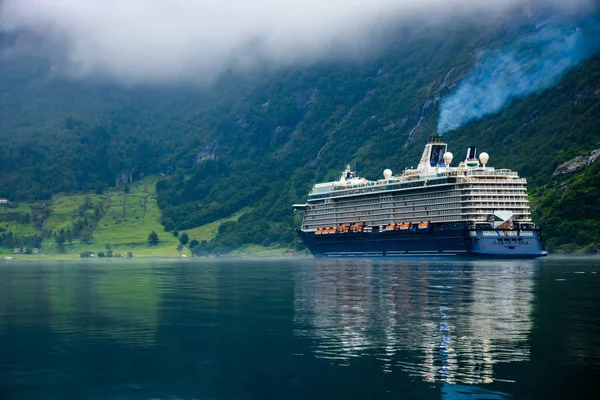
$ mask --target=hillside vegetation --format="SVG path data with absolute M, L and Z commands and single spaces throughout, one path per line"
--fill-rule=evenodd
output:
M 441 98 L 455 89 L 472 68 L 481 48 L 494 48 L 536 27 L 535 22 L 517 14 L 510 21 L 492 20 L 484 27 L 467 25 L 451 27 L 434 26 L 413 31 L 393 32 L 382 51 L 351 62 L 336 61 L 244 77 L 227 76 L 212 89 L 139 87 L 128 89 L 62 80 L 48 75 L 46 64 L 38 60 L 0 59 L 0 85 L 7 96 L 0 96 L 0 194 L 18 203 L 22 214 L 29 209 L 30 220 L 0 222 L 5 234 L 39 237 L 45 249 L 54 246 L 47 231 L 65 230 L 79 221 L 76 238 L 64 248 L 69 252 L 98 251 L 108 244 L 123 253 L 178 255 L 175 232 L 198 236 L 197 254 L 226 254 L 241 248 L 296 247 L 294 229 L 298 222 L 289 205 L 304 200 L 313 183 L 333 179 L 347 162 L 355 165 L 360 175 L 376 180 L 386 167 L 400 173 L 404 167 L 415 165 L 427 137 L 435 133 Z M 541 224 L 550 249 L 595 251 L 600 244 L 600 222 L 590 201 L 599 195 L 596 165 L 558 179 L 550 178 L 558 165 L 600 147 L 600 58 L 593 58 L 564 77 L 555 87 L 513 102 L 507 109 L 445 135 L 457 161 L 472 143 L 490 154 L 492 166 L 515 169 L 529 181 L 535 221 Z M 160 234 L 160 245 L 152 247 L 146 243 L 151 230 Z M 50 199 L 51 206 L 41 206 Z
M 33 203 L 20 203 L 17 208 L 0 207 L 0 218 L 4 217 L 0 227 L 3 231 L 3 253 L 10 253 L 16 247 L 32 250 L 35 247 L 41 247 L 44 255 L 69 255 L 78 257 L 83 252 L 106 253 L 110 250 L 115 255 L 120 254 L 123 258 L 130 252 L 135 256 L 170 256 L 191 255 L 187 246 L 178 250 L 179 240 L 170 233 L 164 232 L 160 220 L 161 213 L 157 206 L 155 190 L 157 178 L 149 177 L 123 187 L 100 194 L 57 194 L 50 200 Z M 154 245 L 149 244 L 148 237 L 153 230 L 159 235 L 159 242 Z M 6 222 L 8 215 L 20 214 L 17 221 Z M 7 232 L 12 232 L 14 239 L 11 243 L 6 239 Z M 41 208 L 45 211 L 42 215 L 35 211 Z

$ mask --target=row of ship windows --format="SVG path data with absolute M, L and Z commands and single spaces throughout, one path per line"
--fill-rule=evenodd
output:
M 341 224 L 361 223 L 365 222 L 369 225 L 385 225 L 394 221 L 399 222 L 410 222 L 414 223 L 426 220 L 433 222 L 469 221 L 476 222 L 485 222 L 486 220 L 485 216 L 475 215 L 468 215 L 464 216 L 443 216 L 427 219 L 421 216 L 419 216 L 412 218 L 407 218 L 400 220 L 395 218 L 365 219 L 340 219 L 319 221 L 318 223 L 310 222 L 305 222 L 306 229 L 314 229 L 331 226 L 337 226 Z M 532 220 L 526 216 L 523 216 L 517 219 L 522 222 L 527 222 Z
M 405 197 L 410 198 L 415 197 L 419 198 L 444 196 L 452 192 L 460 192 L 462 189 L 455 185 L 445 185 L 447 186 L 433 188 L 429 191 L 410 194 L 395 190 L 392 192 L 381 191 L 377 193 L 364 193 L 364 196 L 359 197 L 370 197 L 377 201 L 385 196 L 386 197 L 392 197 L 396 198 L 401 197 Z M 338 202 L 345 201 L 354 202 L 356 197 L 354 196 L 345 200 L 343 199 L 350 193 L 345 193 L 342 195 L 335 196 L 330 200 L 337 200 Z M 309 195 L 309 200 L 316 198 Z M 331 194 L 336 194 L 335 192 Z
M 427 193 L 422 193 L 410 195 L 392 195 L 388 194 L 384 195 L 380 195 L 376 197 L 367 198 L 363 200 L 358 200 L 353 198 L 345 200 L 339 200 L 334 203 L 339 204 L 345 204 L 368 203 L 378 203 L 384 201 L 408 201 L 414 199 L 429 199 L 444 198 L 450 195 L 460 195 L 462 191 L 456 190 L 446 190 L 441 192 L 439 191 Z
M 456 204 L 462 200 L 459 197 L 448 197 L 436 202 L 426 201 L 404 202 L 394 201 L 396 202 L 380 202 L 379 204 L 375 203 L 375 208 L 397 208 L 423 206 L 436 208 L 445 205 L 451 205 L 456 208 Z M 515 196 L 510 196 L 503 198 L 499 198 L 492 196 L 487 196 L 483 197 L 470 197 L 467 199 L 463 199 L 465 202 L 486 204 L 487 203 L 494 202 L 494 204 L 505 204 L 509 205 L 514 204 L 525 205 L 528 203 L 528 199 Z M 313 210 L 318 211 L 324 211 L 338 210 L 340 211 L 366 209 L 374 209 L 372 205 L 375 202 L 356 202 L 352 205 L 347 205 L 343 206 L 339 205 L 328 205 L 313 207 Z
M 390 207 L 384 208 L 379 207 L 375 208 L 360 208 L 356 207 L 352 210 L 347 209 L 329 208 L 324 209 L 307 211 L 306 216 L 314 218 L 317 216 L 334 215 L 342 215 L 357 212 L 371 214 L 387 213 L 391 211 L 397 214 L 404 214 L 416 211 L 426 211 L 434 213 L 437 212 L 446 213 L 450 211 L 455 211 L 460 209 L 465 210 L 478 210 L 483 213 L 499 209 L 529 209 L 527 202 L 503 202 L 501 203 L 480 203 L 470 204 L 462 206 L 458 206 L 454 203 L 448 203 L 446 207 L 434 206 L 419 206 L 391 208 Z
M 476 198 L 483 199 L 495 199 L 499 200 L 510 199 L 527 199 L 525 192 L 521 191 L 513 191 L 509 193 L 501 193 L 491 192 L 483 194 L 475 192 L 470 192 L 463 194 L 459 191 L 445 192 L 443 196 L 436 194 L 430 194 L 418 196 L 416 202 L 421 203 L 425 202 L 429 203 L 449 200 L 458 201 L 461 195 L 463 199 L 471 200 Z M 360 200 L 345 200 L 334 202 L 332 201 L 313 203 L 317 208 L 320 204 L 326 205 L 331 204 L 335 204 L 341 207 L 346 206 L 352 206 L 366 204 L 383 204 L 403 202 L 415 202 L 414 197 L 416 196 L 387 196 Z
M 368 202 L 356 202 L 351 205 L 334 205 L 322 207 L 315 207 L 315 209 L 335 209 L 340 210 L 353 209 L 355 210 L 359 208 L 369 207 L 373 207 L 373 204 L 377 208 L 391 208 L 398 207 L 398 208 L 410 206 L 425 205 L 430 205 L 432 206 L 448 204 L 456 205 L 456 203 L 460 201 L 460 197 L 451 197 L 449 198 L 439 199 L 439 201 L 418 201 L 408 202 L 394 201 L 374 203 Z
M 525 185 L 526 181 L 524 180 L 514 181 L 510 183 L 502 182 L 491 181 L 487 181 L 470 182 L 462 183 L 458 185 L 448 185 L 443 187 L 441 191 L 437 191 L 429 193 L 417 193 L 405 196 L 415 196 L 422 197 L 435 195 L 435 193 L 448 193 L 450 186 L 454 189 L 465 190 L 467 189 L 472 190 L 488 189 L 507 190 L 513 190 L 517 189 L 524 192 L 526 191 Z M 309 196 L 309 200 L 325 199 L 333 197 L 338 198 L 342 198 L 348 195 L 355 194 L 363 194 L 368 195 L 373 189 L 371 186 L 368 191 L 359 192 L 361 191 L 342 192 L 332 192 L 324 194 L 312 195 Z M 380 193 L 373 193 L 372 196 L 382 195 L 383 187 L 378 187 Z M 402 192 L 396 192 L 396 194 L 400 194 Z
M 464 186 L 470 190 L 493 189 L 500 189 L 498 190 L 507 189 L 521 189 L 526 190 L 526 189 L 523 184 L 513 183 L 515 184 L 476 184 L 468 185 Z
M 331 218 L 314 221 L 305 221 L 305 223 L 321 226 L 326 226 L 329 224 L 357 222 L 358 221 L 383 221 L 387 223 L 391 221 L 405 222 L 410 221 L 428 221 L 451 220 L 478 220 L 483 221 L 487 220 L 487 215 L 470 214 L 428 215 L 416 214 L 414 215 L 405 216 L 389 215 L 365 216 L 348 216 L 336 218 Z M 520 220 L 528 220 L 530 219 L 528 215 L 517 215 L 513 218 Z
M 311 221 L 305 219 L 304 223 L 314 224 L 321 226 L 326 226 L 332 223 L 346 223 L 360 221 L 392 221 L 392 220 L 401 222 L 408 221 L 420 221 L 427 220 L 431 221 L 446 220 L 461 220 L 465 219 L 474 220 L 487 220 L 488 214 L 471 213 L 467 214 L 448 213 L 448 215 L 436 214 L 438 215 L 428 214 L 416 214 L 400 216 L 396 214 L 361 215 L 349 215 L 330 218 L 321 218 Z M 521 220 L 530 220 L 530 213 L 518 213 L 513 216 L 514 219 Z
M 338 208 L 353 207 L 364 205 L 371 205 L 375 204 L 381 207 L 388 205 L 438 204 L 446 203 L 450 201 L 454 203 L 461 201 L 489 201 L 491 200 L 499 202 L 506 201 L 528 201 L 528 198 L 524 195 L 500 195 L 490 193 L 492 194 L 484 195 L 472 194 L 460 196 L 459 195 L 439 197 L 431 199 L 421 199 L 417 200 L 397 198 L 390 198 L 372 199 L 349 202 L 330 202 L 322 204 L 312 204 L 312 208 L 329 208 L 334 207 Z

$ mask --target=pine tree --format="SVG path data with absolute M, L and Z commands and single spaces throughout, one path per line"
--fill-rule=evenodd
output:
M 159 242 L 159 238 L 156 232 L 154 231 L 152 231 L 149 236 L 148 239 L 149 244 L 152 245 L 157 245 Z

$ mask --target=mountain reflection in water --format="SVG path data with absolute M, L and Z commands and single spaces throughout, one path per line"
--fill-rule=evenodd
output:
M 87 260 L 68 262 L 0 262 L 0 400 L 76 399 L 103 400 L 193 399 L 292 400 L 317 399 L 410 399 L 439 400 L 476 399 L 585 399 L 597 397 L 600 368 L 600 260 L 563 258 L 519 262 L 497 261 L 339 261 L 300 258 L 288 260 L 176 260 Z
M 494 365 L 500 362 L 528 361 L 530 356 L 528 336 L 532 328 L 532 311 L 534 267 L 530 264 L 503 264 L 501 268 L 490 265 L 463 264 L 459 269 L 421 262 L 402 268 L 390 263 L 341 262 L 336 267 L 328 260 L 297 271 L 295 278 L 295 327 L 297 335 L 313 339 L 312 350 L 316 356 L 328 359 L 340 365 L 349 365 L 350 358 L 369 355 L 382 360 L 384 371 L 391 372 L 392 367 L 397 367 L 428 382 L 475 384 L 512 380 L 495 372 Z

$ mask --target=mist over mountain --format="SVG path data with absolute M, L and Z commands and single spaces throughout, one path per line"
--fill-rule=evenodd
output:
M 373 50 L 380 50 L 389 42 L 387 37 L 398 25 L 410 30 L 418 30 L 431 25 L 446 25 L 468 23 L 484 24 L 522 12 L 532 15 L 547 13 L 570 15 L 587 11 L 591 6 L 590 0 L 506 0 L 499 2 L 480 0 L 356 0 L 307 1 L 239 0 L 216 1 L 172 0 L 4 0 L 0 7 L 0 32 L 11 32 L 29 36 L 29 40 L 18 41 L 14 51 L 44 54 L 51 59 L 55 70 L 76 77 L 99 76 L 125 84 L 183 82 L 210 83 L 223 72 L 272 69 L 288 66 L 305 66 L 327 59 L 350 59 L 372 55 Z
M 573 58 L 569 39 L 598 30 L 596 1 L 513 1 L 491 6 L 488 1 L 435 1 L 313 2 L 247 2 L 133 1 L 3 0 L 0 13 L 0 197 L 33 203 L 51 198 L 56 193 L 102 192 L 105 188 L 123 188 L 147 175 L 162 176 L 157 186 L 162 225 L 170 232 L 198 227 L 241 212 L 240 219 L 225 223 L 214 240 L 202 246 L 203 251 L 225 253 L 248 243 L 287 246 L 294 242 L 292 203 L 303 201 L 314 183 L 335 178 L 347 162 L 356 165 L 360 175 L 375 180 L 386 167 L 397 172 L 416 163 L 426 137 L 436 133 L 441 120 L 452 121 L 444 131 L 451 150 L 458 157 L 472 143 L 491 154 L 490 165 L 516 169 L 529 180 L 536 221 L 541 223 L 553 247 L 600 244 L 600 228 L 593 205 L 582 207 L 582 187 L 590 197 L 600 192 L 595 176 L 597 165 L 552 178 L 557 166 L 600 147 L 600 60 L 593 49 Z M 525 80 L 506 80 L 504 100 L 473 117 L 465 111 L 489 106 L 485 97 L 503 91 L 489 91 L 459 100 L 465 89 L 490 88 L 474 77 L 507 73 L 496 61 L 509 51 L 517 51 L 515 60 L 524 61 L 530 89 L 518 91 Z M 556 28 L 563 41 L 546 40 L 531 52 L 526 38 L 539 38 Z M 565 229 L 575 232 L 584 220 L 587 229 L 579 235 L 562 236 Z M 568 59 L 568 69 L 552 61 Z M 559 73 L 547 75 L 539 65 Z

